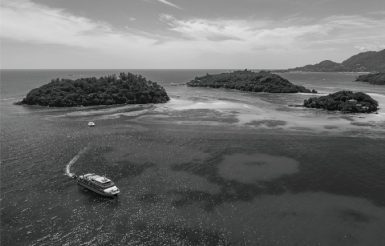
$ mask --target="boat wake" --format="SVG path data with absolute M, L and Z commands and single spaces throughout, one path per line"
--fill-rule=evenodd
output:
M 74 177 L 75 174 L 71 172 L 71 169 L 70 171 L 72 165 L 76 163 L 76 162 L 89 148 L 89 146 L 85 147 L 81 150 L 68 162 L 66 166 L 65 173 L 67 176 L 71 178 Z

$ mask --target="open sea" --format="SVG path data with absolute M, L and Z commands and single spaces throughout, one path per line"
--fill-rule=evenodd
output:
M 260 245 L 264 246 L 285 245 L 347 245 L 384 246 L 385 239 L 385 86 L 354 82 L 357 73 L 287 73 L 279 74 L 292 82 L 318 91 L 322 95 L 343 89 L 366 92 L 379 102 L 380 108 L 377 114 L 345 114 L 292 106 L 300 104 L 313 94 L 276 94 L 245 92 L 231 90 L 187 87 L 185 83 L 197 76 L 227 70 L 1 70 L 0 106 L 1 154 L 1 245 Z M 171 99 L 168 103 L 152 105 L 131 105 L 61 108 L 13 105 L 31 89 L 47 83 L 54 78 L 74 78 L 106 75 L 127 71 L 142 75 L 164 86 Z M 122 191 L 117 199 L 103 198 L 78 186 L 67 174 L 68 170 L 78 175 L 91 172 L 110 177 Z M 89 120 L 97 124 L 93 129 L 87 126 Z

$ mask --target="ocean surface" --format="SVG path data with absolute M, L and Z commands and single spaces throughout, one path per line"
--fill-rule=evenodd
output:
M 322 95 L 343 89 L 366 92 L 379 102 L 380 108 L 377 114 L 348 114 L 296 107 L 313 94 L 275 94 L 243 92 L 233 90 L 185 87 L 185 83 L 199 75 L 222 72 L 227 70 L 1 70 L 0 106 L 1 150 L 1 245 L 328 245 L 385 245 L 385 87 L 354 81 L 357 73 L 285 73 L 281 75 L 294 83 L 318 90 Z M 171 99 L 168 103 L 153 105 L 132 105 L 62 108 L 13 105 L 31 89 L 44 84 L 55 78 L 73 78 L 113 74 L 125 71 L 136 73 L 158 82 L 165 87 Z M 81 188 L 68 176 L 68 172 L 82 174 L 91 172 L 104 175 L 115 181 L 121 192 L 117 199 L 104 198 Z M 87 127 L 87 121 L 95 121 L 96 127 Z

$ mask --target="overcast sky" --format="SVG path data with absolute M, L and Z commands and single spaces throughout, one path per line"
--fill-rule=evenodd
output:
M 264 68 L 268 69 L 293 67 L 318 62 L 325 59 L 331 59 L 339 62 L 360 51 L 385 49 L 385 0 L 379 0 L 141 0 L 1 0 L 1 68 Z

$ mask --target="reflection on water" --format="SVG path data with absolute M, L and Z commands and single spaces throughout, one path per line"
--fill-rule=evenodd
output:
M 32 85 L 24 87 L 21 78 L 30 74 L 12 75 L 5 99 L 1 103 L 1 245 L 11 245 L 241 245 L 385 245 L 385 239 L 382 231 L 385 226 L 385 154 L 382 150 L 385 145 L 385 122 L 384 118 L 385 90 L 361 82 L 351 87 L 368 92 L 381 103 L 379 114 L 363 115 L 350 115 L 288 106 L 299 104 L 310 95 L 302 94 L 267 94 L 175 86 L 169 83 L 183 82 L 196 75 L 197 71 L 141 71 L 152 80 L 163 80 L 172 99 L 169 103 L 158 105 L 123 105 L 115 107 L 104 106 L 88 108 L 60 109 L 15 106 L 11 104 Z M 91 172 L 106 175 L 116 182 L 121 191 L 119 199 L 105 199 L 79 187 L 62 172 L 71 159 L 77 161 L 67 172 L 79 174 Z M 331 89 L 349 86 L 354 74 L 284 74 L 294 82 L 328 93 Z M 30 77 L 36 85 L 40 78 L 61 76 L 61 72 L 45 71 Z M 102 71 L 76 71 L 75 76 L 102 75 Z M 96 128 L 87 128 L 87 121 L 96 121 Z

